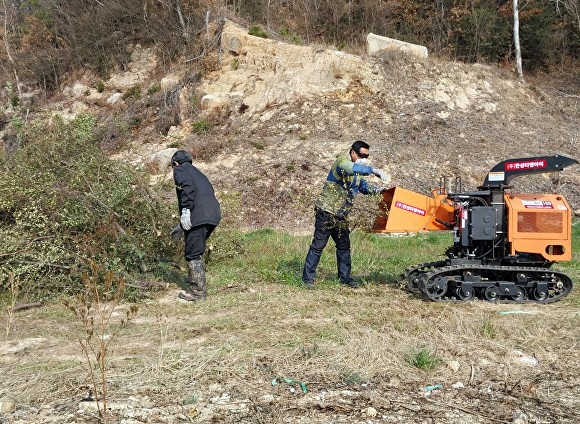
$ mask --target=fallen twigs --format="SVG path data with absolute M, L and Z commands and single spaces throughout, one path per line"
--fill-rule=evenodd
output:
M 35 302 L 33 303 L 29 303 L 16 305 L 11 308 L 11 311 L 14 312 L 18 311 L 42 306 L 42 303 L 40 302 Z
M 508 424 L 512 423 L 512 420 L 505 420 L 494 418 L 466 408 L 457 405 L 439 402 L 428 399 L 423 399 L 428 402 L 437 406 L 443 407 L 460 410 L 460 411 L 489 420 L 491 422 L 495 422 Z

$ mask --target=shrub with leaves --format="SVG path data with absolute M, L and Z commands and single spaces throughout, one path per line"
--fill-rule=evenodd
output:
M 172 224 L 164 221 L 170 217 L 168 207 L 154 197 L 147 184 L 148 179 L 137 170 L 125 164 L 108 158 L 100 149 L 94 139 L 93 132 L 96 123 L 94 117 L 83 115 L 68 123 L 56 118 L 29 123 L 22 127 L 18 135 L 20 148 L 0 162 L 0 236 L 3 241 L 0 251 L 0 287 L 7 285 L 6 276 L 11 272 L 25 285 L 32 285 L 37 294 L 78 291 L 78 272 L 86 270 L 90 260 L 123 277 L 136 273 L 154 270 L 160 258 L 166 257 L 172 253 L 165 234 Z

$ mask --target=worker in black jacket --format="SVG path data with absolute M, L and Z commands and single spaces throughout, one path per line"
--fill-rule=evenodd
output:
M 202 172 L 192 164 L 192 157 L 187 151 L 179 150 L 172 156 L 171 160 L 180 216 L 180 225 L 185 234 L 185 257 L 188 267 L 187 291 L 179 293 L 178 297 L 188 301 L 196 301 L 205 299 L 207 295 L 205 272 L 202 257 L 205 251 L 207 240 L 221 220 L 220 204 L 216 198 L 212 184 Z M 171 235 L 175 236 L 175 228 Z

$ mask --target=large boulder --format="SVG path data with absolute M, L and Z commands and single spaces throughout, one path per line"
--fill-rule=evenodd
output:
M 410 57 L 421 59 L 426 59 L 428 56 L 428 51 L 426 47 L 409 43 L 394 39 L 377 35 L 370 32 L 367 36 L 367 54 L 371 56 L 393 51 L 400 52 Z

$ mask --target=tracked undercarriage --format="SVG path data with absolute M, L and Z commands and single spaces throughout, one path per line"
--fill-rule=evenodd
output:
M 492 302 L 530 302 L 549 303 L 559 300 L 569 294 L 573 285 L 571 278 L 565 273 L 550 269 L 535 267 L 502 266 L 484 265 L 447 265 L 446 260 L 412 267 L 405 272 L 404 277 L 407 290 L 417 294 L 421 294 L 432 301 L 447 301 L 464 302 L 474 299 L 479 299 Z
M 561 299 L 571 292 L 573 284 L 572 279 L 564 273 L 551 268 L 554 263 L 571 260 L 571 208 L 561 194 L 522 194 L 510 193 L 509 181 L 517 175 L 561 171 L 569 165 L 578 164 L 576 160 L 561 156 L 548 156 L 507 160 L 495 165 L 477 191 L 462 191 L 460 178 L 456 178 L 456 192 L 447 193 L 447 180 L 443 178 L 439 188 L 433 191 L 432 197 L 394 187 L 385 192 L 381 204 L 382 212 L 375 221 L 373 232 L 394 233 L 438 231 L 453 231 L 454 244 L 446 250 L 447 259 L 415 266 L 408 268 L 402 277 L 407 290 L 434 301 L 450 301 L 463 302 L 475 299 L 493 302 L 523 302 L 550 303 Z

